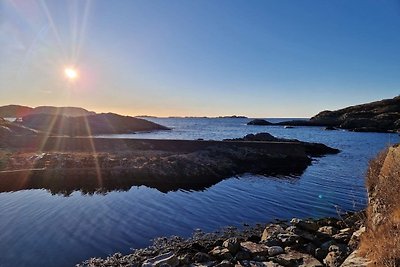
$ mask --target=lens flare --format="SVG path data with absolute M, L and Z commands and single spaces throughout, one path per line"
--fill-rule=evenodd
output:
M 65 77 L 71 81 L 72 81 L 78 78 L 78 72 L 75 68 L 71 67 L 68 67 L 64 69 L 64 71 Z

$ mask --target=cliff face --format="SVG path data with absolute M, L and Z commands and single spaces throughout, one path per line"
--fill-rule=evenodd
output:
M 370 164 L 367 177 L 367 187 L 369 200 L 369 204 L 367 210 L 367 223 L 366 221 L 367 230 L 362 239 L 361 247 L 361 251 L 365 253 L 375 264 L 375 266 L 400 266 L 400 205 L 399 201 L 400 181 L 400 146 L 398 145 L 389 148 L 383 152 L 374 160 Z

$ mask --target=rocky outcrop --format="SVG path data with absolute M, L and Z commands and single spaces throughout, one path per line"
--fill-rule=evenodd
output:
M 180 188 L 189 189 L 204 189 L 226 178 L 246 172 L 264 175 L 299 175 L 312 163 L 311 156 L 337 151 L 328 147 L 319 148 L 319 144 L 311 144 L 300 142 L 273 142 L 213 141 L 170 140 L 136 139 L 77 138 L 39 136 L 30 138 L 7 138 L 7 147 L 16 152 L 0 159 L 3 163 L 0 175 L 0 191 L 3 192 L 37 188 L 44 188 L 49 190 L 53 193 L 63 193 L 78 190 L 86 192 L 105 192 L 113 190 L 127 190 L 134 185 L 146 185 L 158 188 L 162 191 L 176 190 Z M 102 184 L 99 184 L 98 175 L 102 176 Z M 312 147 L 316 151 L 311 151 L 308 147 Z
M 367 176 L 367 186 L 369 203 L 367 208 L 366 233 L 361 238 L 361 251 L 378 266 L 400 266 L 400 206 L 399 201 L 400 179 L 400 145 L 395 145 L 383 152 L 375 159 L 370 164 Z
M 93 258 L 82 263 L 78 266 L 168 266 L 228 266 L 232 267 L 249 266 L 272 267 L 323 266 L 335 267 L 342 266 L 353 266 L 349 263 L 360 262 L 352 253 L 353 249 L 349 244 L 357 231 L 363 224 L 363 213 L 343 214 L 342 219 L 332 218 L 327 218 L 316 220 L 304 220 L 295 218 L 289 222 L 285 221 L 275 224 L 269 224 L 264 227 L 260 225 L 242 230 L 231 228 L 215 233 L 206 233 L 196 232 L 192 238 L 185 240 L 177 237 L 156 239 L 155 244 L 148 248 L 136 250 L 131 254 L 125 256 L 117 253 L 105 259 Z M 342 265 L 343 261 L 347 261 L 346 265 Z M 347 259 L 350 254 L 351 258 Z
M 247 125 L 259 125 L 264 126 L 268 125 L 272 125 L 274 124 L 270 122 L 263 119 L 254 119 L 247 123 Z
M 36 131 L 9 121 L 5 120 L 2 118 L 0 118 L 0 147 L 2 143 L 3 145 L 4 143 L 5 139 L 10 137 L 32 135 L 36 135 Z
M 225 139 L 225 141 L 246 141 L 269 142 L 278 142 L 295 143 L 299 143 L 304 146 L 308 154 L 312 156 L 320 156 L 326 154 L 335 154 L 340 152 L 338 149 L 332 148 L 320 143 L 317 143 L 303 142 L 296 139 L 289 139 L 279 138 L 275 137 L 268 133 L 259 133 L 255 134 L 249 134 L 242 138 L 230 139 Z
M 366 132 L 400 132 L 400 96 L 391 99 L 386 99 L 379 101 L 349 107 L 334 111 L 323 111 L 318 114 L 307 121 L 299 120 L 279 123 L 275 125 L 309 126 L 313 126 L 334 127 L 353 131 Z
M 45 133 L 49 133 L 54 135 L 81 136 L 86 136 L 106 134 L 123 134 L 134 133 L 140 131 L 169 130 L 169 128 L 146 120 L 128 116 L 123 116 L 111 113 L 103 114 L 99 114 L 76 117 L 70 117 L 59 115 L 40 114 L 24 116 L 19 124 L 39 131 Z

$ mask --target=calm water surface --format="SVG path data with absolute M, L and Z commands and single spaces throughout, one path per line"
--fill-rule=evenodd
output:
M 342 153 L 316 159 L 301 177 L 283 179 L 246 174 L 225 180 L 203 191 L 185 191 L 181 190 L 165 193 L 144 186 L 134 187 L 124 192 L 111 192 L 105 195 L 85 195 L 80 192 L 74 192 L 71 196 L 53 195 L 44 190 L 28 190 L 9 193 L 0 193 L 0 266 L 71 266 L 92 256 L 104 257 L 118 251 L 129 253 L 130 249 L 150 245 L 152 237 L 173 235 L 190 236 L 194 229 L 199 228 L 206 231 L 212 231 L 227 225 L 240 226 L 244 223 L 268 222 L 276 218 L 336 216 L 337 211 L 356 210 L 365 206 L 366 197 L 363 178 L 368 161 L 379 151 L 389 145 L 400 141 L 397 134 L 363 133 L 355 133 L 343 131 L 325 131 L 317 127 L 299 127 L 292 129 L 267 126 L 246 126 L 247 119 L 148 119 L 173 128 L 172 131 L 113 136 L 111 137 L 185 139 L 220 139 L 241 137 L 249 133 L 268 132 L 278 137 L 295 138 L 306 141 L 319 142 L 341 149 Z

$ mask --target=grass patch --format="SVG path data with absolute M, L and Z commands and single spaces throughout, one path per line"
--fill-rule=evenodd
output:
M 367 229 L 366 233 L 361 238 L 360 252 L 372 261 L 371 266 L 400 266 L 400 168 L 400 147 L 395 148 L 390 148 L 379 154 L 375 159 L 370 162 L 367 174 L 366 184 L 369 195 L 369 204 L 367 210 L 367 219 L 366 223 Z

